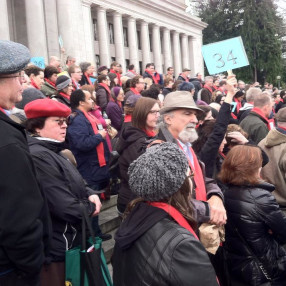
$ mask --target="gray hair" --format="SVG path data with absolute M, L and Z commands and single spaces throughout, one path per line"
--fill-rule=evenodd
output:
M 263 92 L 255 96 L 254 101 L 254 107 L 258 107 L 261 108 L 270 104 L 271 102 L 271 98 L 268 92 Z
M 255 97 L 263 92 L 262 91 L 260 88 L 258 88 L 252 87 L 248 89 L 246 93 L 246 101 L 249 102 L 254 102 Z

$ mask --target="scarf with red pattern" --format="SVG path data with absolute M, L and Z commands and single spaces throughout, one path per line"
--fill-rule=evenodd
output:
M 154 83 L 157 84 L 159 83 L 160 79 L 160 75 L 156 72 L 155 71 L 153 75 L 150 71 L 149 72 L 146 68 L 145 72 L 149 74 L 149 76 L 150 74 L 152 78 Z

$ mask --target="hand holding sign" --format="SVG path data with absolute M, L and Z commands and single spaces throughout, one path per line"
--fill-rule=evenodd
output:
M 203 56 L 208 70 L 210 74 L 214 74 L 219 73 L 248 65 L 249 63 L 246 55 L 241 37 L 238 37 L 223 41 L 222 41 L 207 45 L 202 46 L 202 50 Z

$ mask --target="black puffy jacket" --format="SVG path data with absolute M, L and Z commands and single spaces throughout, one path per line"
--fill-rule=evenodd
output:
M 113 278 L 114 286 L 138 286 L 142 285 L 163 286 L 218 286 L 214 270 L 203 246 L 189 231 L 179 225 L 164 211 L 143 203 L 136 205 L 125 221 L 121 225 L 115 237 L 116 243 L 112 259 L 113 269 Z
M 226 225 L 226 240 L 225 244 L 228 254 L 228 264 L 230 268 L 231 276 L 236 278 L 239 281 L 248 285 L 260 285 L 267 281 L 253 255 L 250 255 L 248 249 L 250 248 L 257 258 L 262 262 L 264 267 L 272 278 L 272 285 L 285 285 L 286 277 L 286 252 L 281 245 L 286 242 L 286 218 L 280 210 L 274 196 L 270 193 L 276 188 L 272 185 L 267 183 L 262 183 L 258 185 L 246 186 L 238 186 L 230 185 L 225 194 L 225 207 L 227 212 L 228 222 Z M 236 227 L 243 239 L 241 239 L 235 230 Z

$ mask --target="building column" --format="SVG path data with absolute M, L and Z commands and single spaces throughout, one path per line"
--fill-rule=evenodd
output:
M 0 0 L 0 11 L 3 11 L 1 12 L 0 23 L 0 39 L 3 40 L 10 40 L 10 33 L 9 26 L 8 13 L 7 0 Z
M 83 0 L 82 3 L 82 13 L 84 21 L 83 22 L 83 26 L 85 49 L 85 60 L 92 63 L 93 64 L 95 64 L 94 40 L 93 34 L 93 26 L 91 14 L 91 7 L 92 1 L 90 0 Z
M 122 19 L 122 15 L 119 13 L 114 11 L 113 16 L 114 38 L 115 48 L 116 61 L 122 65 L 122 69 L 124 73 L 126 70 L 125 52 L 124 47 L 123 28 Z
M 202 42 L 202 38 L 198 38 L 198 39 L 193 37 L 189 37 L 189 41 L 190 61 L 190 69 L 192 70 L 191 75 L 193 76 L 197 73 L 199 72 L 203 74 L 204 76 L 203 59 L 201 51 Z
M 56 0 L 44 0 L 44 7 L 45 19 L 48 19 L 48 28 L 46 29 L 47 35 L 48 56 L 56 56 L 60 57 L 60 50 L 58 38 L 59 34 L 58 28 L 57 11 L 57 5 Z M 28 7 L 29 10 L 32 7 Z
M 128 20 L 128 34 L 129 50 L 129 54 L 130 64 L 134 64 L 137 72 L 140 70 L 139 67 L 138 54 L 138 50 L 137 35 L 136 22 L 135 18 L 131 17 L 129 17 Z
M 161 44 L 160 33 L 160 29 L 158 25 L 154 24 L 152 28 L 152 46 L 154 61 L 155 66 L 156 70 L 158 73 L 162 73 L 162 68 L 161 49 Z
M 180 44 L 179 34 L 177 31 L 173 31 L 172 35 L 173 45 L 173 54 L 174 70 L 174 74 L 176 78 L 182 71 L 181 61 Z
M 110 50 L 109 44 L 108 31 L 106 13 L 106 9 L 102 7 L 98 7 L 97 10 L 97 23 L 99 42 L 99 49 L 100 61 L 100 65 L 105 65 L 109 67 L 111 63 Z
M 164 64 L 164 70 L 165 74 L 167 72 L 167 68 L 172 66 L 172 62 L 171 45 L 170 30 L 166 28 L 164 28 L 163 33 L 163 46 Z
M 189 53 L 189 49 L 188 36 L 186 34 L 182 34 L 181 40 L 182 56 L 182 68 L 190 68 Z
M 76 52 L 78 40 L 78 34 L 73 32 L 72 24 L 74 21 L 74 8 L 73 10 L 74 5 L 73 0 L 57 0 L 57 14 L 59 35 L 62 38 L 66 56 L 71 56 L 76 57 L 77 62 L 79 60 L 78 56 L 80 55 Z M 58 41 L 58 36 L 57 39 Z
M 46 33 L 45 26 L 45 20 L 43 2 L 36 0 L 25 0 L 26 8 L 27 29 L 28 41 L 28 46 L 30 50 L 32 57 L 38 57 L 43 56 L 46 62 L 48 62 L 47 43 Z
M 141 39 L 142 59 L 142 63 L 143 69 L 144 70 L 146 66 L 146 64 L 151 62 L 150 53 L 150 49 L 149 32 L 148 23 L 144 21 L 142 21 L 141 24 L 141 31 L 140 35 Z

